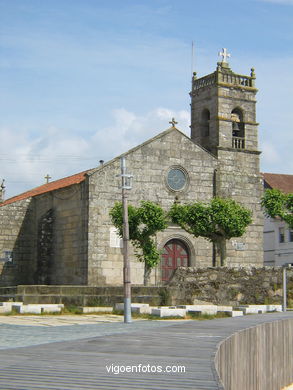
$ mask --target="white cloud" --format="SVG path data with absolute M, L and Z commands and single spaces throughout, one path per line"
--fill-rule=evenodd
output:
M 137 115 L 122 108 L 113 111 L 113 125 L 96 132 L 92 139 L 92 144 L 95 144 L 100 152 L 100 157 L 105 160 L 116 156 L 154 136 L 170 127 L 169 122 L 174 116 L 178 122 L 177 127 L 188 134 L 189 130 L 189 112 L 184 110 L 180 111 L 174 111 L 164 108 L 158 108 L 143 115 Z
M 280 162 L 281 158 L 275 146 L 269 142 L 265 142 L 261 144 L 262 155 L 262 159 L 264 164 L 276 164 Z

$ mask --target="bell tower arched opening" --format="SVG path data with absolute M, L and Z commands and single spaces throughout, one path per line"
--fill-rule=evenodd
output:
M 201 114 L 201 119 L 200 123 L 201 131 L 201 136 L 204 137 L 209 137 L 210 133 L 210 112 L 208 109 L 204 109 Z
M 234 108 L 231 113 L 232 131 L 232 147 L 238 149 L 244 149 L 245 147 L 245 128 L 243 116 L 243 111 L 239 108 Z

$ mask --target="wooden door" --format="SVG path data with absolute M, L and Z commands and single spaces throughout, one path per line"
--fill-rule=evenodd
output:
M 176 239 L 171 239 L 164 247 L 162 258 L 162 281 L 168 281 L 172 275 L 174 270 L 178 267 L 187 267 L 189 264 L 189 258 L 188 249 L 186 245 L 181 241 Z

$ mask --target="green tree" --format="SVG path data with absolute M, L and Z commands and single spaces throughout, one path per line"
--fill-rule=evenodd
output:
M 171 217 L 172 222 L 177 224 L 189 233 L 197 237 L 203 237 L 216 244 L 217 253 L 220 255 L 220 265 L 224 267 L 226 258 L 226 240 L 230 239 L 233 237 L 241 237 L 245 232 L 246 228 L 252 221 L 251 216 L 251 212 L 231 199 L 213 198 L 209 205 L 207 204 L 199 202 L 183 205 L 174 203 L 169 213 Z
M 135 249 L 135 254 L 139 261 L 144 262 L 144 285 L 148 284 L 149 279 L 152 268 L 158 264 L 160 260 L 160 253 L 157 248 L 155 240 L 155 236 L 157 232 L 162 231 L 167 227 L 167 220 L 165 212 L 163 211 L 161 207 L 154 203 L 149 201 L 142 201 L 139 208 L 128 204 L 129 234 L 129 238 Z M 123 208 L 121 202 L 117 202 L 110 211 L 110 215 L 113 225 L 117 228 L 119 236 L 123 238 Z
M 287 193 L 289 194 L 284 193 L 277 189 L 267 189 L 263 195 L 261 203 L 264 209 L 267 216 L 274 218 L 280 218 L 288 223 L 289 227 L 293 229 L 293 193 Z

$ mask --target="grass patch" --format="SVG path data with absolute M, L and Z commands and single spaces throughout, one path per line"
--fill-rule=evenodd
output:
M 62 309 L 61 314 L 74 314 L 78 315 L 83 314 L 82 309 L 80 307 L 72 305 L 68 305 L 70 306 L 66 306 Z
M 210 320 L 220 318 L 225 318 L 229 317 L 229 314 L 222 312 L 218 312 L 220 313 L 212 314 L 205 314 L 189 313 L 186 315 L 186 319 L 197 320 Z

